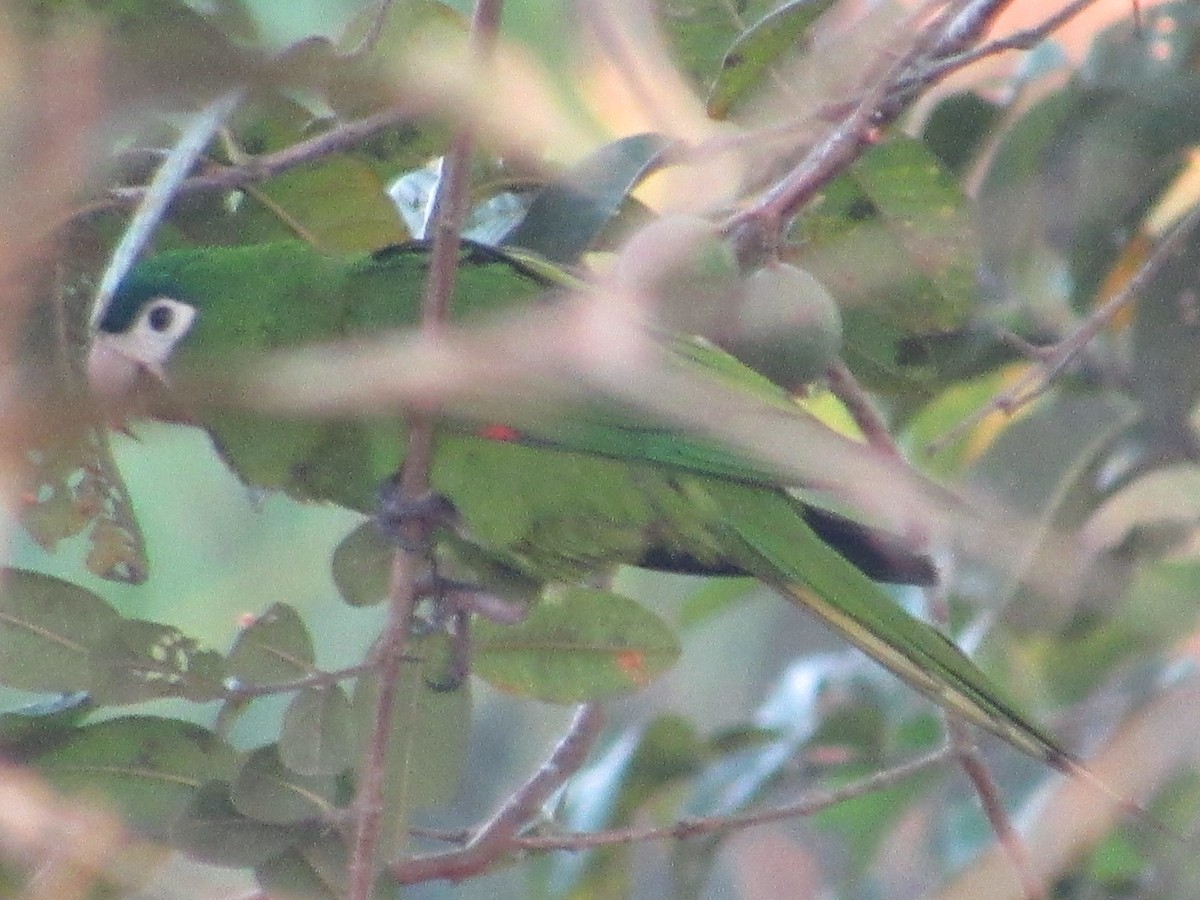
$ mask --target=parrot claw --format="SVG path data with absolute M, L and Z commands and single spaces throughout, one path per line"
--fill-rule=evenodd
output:
M 381 532 L 407 552 L 428 554 L 429 550 L 428 533 L 440 527 L 456 530 L 460 523 L 460 517 L 453 503 L 445 496 L 431 491 L 415 496 L 408 495 L 401 485 L 398 477 L 392 477 L 380 488 L 377 518 Z M 420 538 L 414 538 L 414 531 L 422 532 Z M 410 528 L 414 524 L 422 526 L 418 529 Z

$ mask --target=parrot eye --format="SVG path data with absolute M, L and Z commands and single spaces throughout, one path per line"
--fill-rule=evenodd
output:
M 174 317 L 174 312 L 171 307 L 164 303 L 160 303 L 151 307 L 147 316 L 147 323 L 152 330 L 160 333 L 168 331 L 171 327 Z

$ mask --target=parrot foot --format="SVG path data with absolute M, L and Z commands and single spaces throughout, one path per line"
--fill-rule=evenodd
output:
M 380 488 L 377 517 L 381 532 L 402 549 L 409 552 L 428 555 L 430 551 L 429 533 L 441 526 L 455 531 L 460 526 L 460 517 L 453 503 L 445 496 L 431 491 L 415 496 L 407 494 L 395 475 Z M 413 531 L 421 532 L 421 538 L 414 539 Z M 421 527 L 413 530 L 413 524 Z

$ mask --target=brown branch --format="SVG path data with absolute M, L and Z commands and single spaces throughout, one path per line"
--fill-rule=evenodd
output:
M 399 884 L 411 884 L 440 879 L 458 881 L 483 873 L 498 859 L 519 847 L 517 836 L 539 813 L 541 808 L 560 787 L 581 768 L 603 726 L 603 717 L 598 705 L 590 704 L 579 708 L 567 732 L 546 761 L 524 784 L 510 795 L 491 818 L 479 828 L 467 845 L 460 850 L 417 857 L 393 866 L 390 873 Z
M 1012 864 L 1022 888 L 1025 900 L 1045 900 L 1048 896 L 1045 886 L 1035 873 L 1022 837 L 1014 826 L 1000 798 L 1000 790 L 980 754 L 966 723 L 950 714 L 944 714 L 945 721 L 954 755 L 973 787 L 989 823 L 997 837 L 998 842 Z
M 938 58 L 926 68 L 916 73 L 906 83 L 907 87 L 924 86 L 937 82 L 956 71 L 988 57 L 1012 50 L 1029 50 L 1034 48 L 1052 33 L 1065 25 L 1098 0 L 1076 0 L 1038 24 L 993 41 L 974 49 Z
M 427 565 L 423 554 L 398 545 L 393 561 L 389 589 L 389 618 L 376 649 L 378 691 L 370 736 L 364 756 L 356 801 L 357 823 L 347 875 L 349 900 L 369 900 L 373 892 L 384 795 L 384 773 L 395 698 L 423 566 Z M 434 228 L 429 271 L 423 300 L 422 335 L 433 339 L 444 333 L 454 289 L 460 231 L 468 195 L 469 166 L 474 142 L 469 127 L 456 134 L 447 156 L 434 206 Z M 399 490 L 407 497 L 420 497 L 429 492 L 436 417 L 428 411 L 410 415 L 408 442 L 398 480 Z M 482 58 L 490 54 L 495 43 L 503 0 L 477 0 L 470 35 L 473 52 Z M 407 547 L 424 547 L 429 539 L 430 523 L 417 519 L 401 524 L 401 538 Z
M 850 101 L 832 104 L 821 111 L 823 116 L 837 121 L 824 140 L 817 142 L 800 163 L 750 208 L 731 218 L 724 226 L 730 233 L 745 225 L 768 237 L 781 231 L 788 218 L 813 199 L 826 184 L 847 169 L 874 141 L 879 130 L 891 124 L 929 87 L 970 64 L 1004 51 L 1031 49 L 1097 0 L 1076 0 L 1037 25 L 968 51 L 962 48 L 981 38 L 1012 0 L 975 0 L 946 11 L 925 28 L 905 53 L 884 74 Z
M 228 166 L 188 178 L 176 186 L 174 196 L 179 197 L 206 191 L 238 189 L 267 180 L 283 172 L 341 150 L 349 149 L 410 118 L 412 114 L 407 108 L 397 107 L 353 121 L 340 124 L 321 134 L 274 152 L 256 157 L 241 165 Z M 146 193 L 146 186 L 112 188 L 108 193 L 108 203 L 90 205 L 86 211 L 92 212 L 113 207 L 135 206 Z

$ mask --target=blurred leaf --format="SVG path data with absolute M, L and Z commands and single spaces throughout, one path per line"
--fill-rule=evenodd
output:
M 675 662 L 679 653 L 678 640 L 667 625 L 632 600 L 611 592 L 568 586 L 548 593 L 520 625 L 499 625 L 480 620 L 474 630 L 474 672 L 501 690 L 558 703 L 580 702 L 640 689 Z
M 197 703 L 218 699 L 224 694 L 224 660 L 215 651 L 201 649 L 196 641 L 173 626 L 141 620 L 123 620 L 105 632 L 102 644 L 92 649 L 89 658 L 91 673 L 90 689 L 98 702 L 110 704 L 129 703 L 164 697 L 184 697 Z
M 963 175 L 981 149 L 992 128 L 996 126 L 1002 114 L 1000 106 L 973 92 L 963 92 L 946 96 L 937 103 L 926 120 L 921 136 L 932 155 L 949 171 L 958 175 Z
M 237 868 L 255 866 L 282 853 L 292 846 L 312 836 L 314 830 L 271 824 L 241 815 L 230 799 L 230 784 L 224 781 L 213 781 L 206 784 L 195 793 L 184 813 L 170 830 L 172 843 L 191 857 L 211 864 Z
M 229 790 L 229 800 L 239 813 L 257 821 L 279 825 L 290 825 L 309 821 L 318 822 L 328 820 L 334 809 L 338 783 L 333 775 L 310 776 L 302 775 L 287 767 L 280 758 L 279 749 L 275 744 L 256 749 L 242 766 Z
M 1200 355 L 1195 351 L 1200 344 L 1200 304 L 1196 292 L 1196 255 L 1200 248 L 1200 230 L 1194 230 L 1180 250 L 1170 255 L 1148 285 L 1142 289 L 1135 310 L 1131 339 L 1133 359 L 1131 392 L 1139 404 L 1145 428 L 1149 460 L 1195 459 L 1200 449 L 1200 440 L 1191 421 L 1192 412 L 1200 396 Z
M 352 723 L 349 699 L 339 686 L 307 688 L 297 693 L 286 709 L 279 741 L 279 754 L 285 766 L 303 775 L 332 775 L 342 772 L 350 766 L 356 749 L 352 741 Z
M 1141 31 L 1134 33 L 1129 22 L 1120 23 L 1100 34 L 1082 71 L 1063 88 L 1039 102 L 1007 131 L 997 148 L 980 190 L 981 213 L 988 224 L 985 253 L 1001 286 L 1022 266 L 1032 246 L 1044 241 L 1062 252 L 1070 263 L 1075 301 L 1081 307 L 1091 302 L 1149 208 L 1179 170 L 1183 150 L 1200 140 L 1200 95 L 1192 45 L 1197 17 L 1193 4 L 1169 2 L 1149 13 Z
M 1045 398 L 1002 432 L 973 466 L 969 476 L 972 484 L 1013 515 L 1022 517 L 1021 549 L 1007 548 L 1004 560 L 995 559 L 990 562 L 1007 567 L 1011 576 L 1024 572 L 1072 488 L 1096 461 L 1097 453 L 1131 422 L 1132 407 L 1124 398 L 1111 394 L 1087 394 L 1064 390 Z M 1050 564 L 1067 579 L 1072 574 L 1061 561 Z M 1052 546 L 1047 552 L 1060 553 Z
M 396 102 L 395 81 L 398 72 L 403 71 L 404 63 L 416 53 L 428 52 L 430 47 L 445 46 L 449 35 L 466 35 L 466 19 L 446 4 L 435 0 L 406 0 L 389 6 L 386 17 L 369 53 L 361 52 L 363 42 L 376 24 L 380 8 L 371 5 L 361 6 L 344 31 L 335 48 L 337 58 L 344 63 L 337 67 L 322 66 L 329 74 L 325 89 L 325 97 L 333 109 L 343 118 L 351 118 L 384 108 Z M 438 152 L 426 153 L 424 160 L 413 160 L 405 169 L 415 168 Z
M 331 566 L 332 578 L 343 601 L 353 607 L 370 606 L 381 602 L 389 596 L 389 583 L 392 560 L 395 554 L 395 545 L 380 530 L 376 521 L 370 520 L 359 525 L 342 539 L 334 550 Z
M 765 791 L 790 770 L 802 746 L 813 737 L 821 723 L 820 703 L 821 693 L 845 666 L 844 662 L 832 655 L 794 663 L 777 683 L 771 694 L 755 712 L 754 725 L 775 735 L 772 739 L 746 747 L 714 761 L 697 778 L 683 810 L 684 815 L 708 816 L 733 814 L 760 800 Z
M 1112 550 L 1121 544 L 1134 529 L 1165 524 L 1193 526 L 1200 521 L 1200 469 L 1194 463 L 1180 463 L 1146 473 L 1108 497 L 1092 514 L 1081 530 L 1080 539 L 1089 552 L 1095 553 Z
M 66 742 L 75 736 L 83 720 L 97 706 L 87 693 L 78 692 L 0 712 L 0 756 L 13 762 L 26 763 Z
M 723 60 L 731 45 L 745 29 L 747 22 L 755 21 L 767 15 L 776 5 L 777 0 L 740 0 L 736 5 L 720 0 L 677 0 L 663 7 L 662 21 L 674 50 L 673 58 L 691 78 L 697 89 L 707 90 L 720 73 Z
M 808 30 L 819 16 L 833 5 L 834 0 L 789 0 L 776 8 L 741 33 L 725 53 L 720 71 L 709 92 L 707 106 L 708 116 L 717 119 L 725 119 L 734 105 L 766 78 L 772 65 L 805 46 Z
M 103 649 L 102 639 L 119 623 L 120 615 L 100 597 L 74 584 L 47 575 L 9 568 L 5 573 L 0 598 L 0 681 L 11 687 L 38 692 L 68 692 L 89 688 L 89 655 L 96 649 Z
M 315 840 L 302 846 L 295 847 L 255 868 L 260 886 L 272 896 L 305 898 L 309 900 L 342 900 L 346 895 L 346 874 L 348 861 L 345 840 L 331 828 Z M 369 896 L 374 900 L 395 900 L 396 888 L 382 872 Z
M 855 869 L 860 872 L 867 870 L 880 845 L 897 826 L 902 817 L 911 811 L 919 800 L 928 796 L 936 786 L 939 777 L 937 772 L 923 772 L 893 787 L 865 792 L 859 796 L 829 807 L 813 816 L 811 820 L 818 829 L 835 833 L 845 842 L 847 856 L 853 861 Z M 848 783 L 871 774 L 871 770 L 847 768 L 830 780 L 829 787 L 833 788 L 844 782 Z
M 409 641 L 408 653 L 422 661 L 405 662 L 395 691 L 385 770 L 384 799 L 384 821 L 381 826 L 382 858 L 397 858 L 407 850 L 409 821 L 415 810 L 448 803 L 459 788 L 470 723 L 470 696 L 467 684 L 448 686 L 440 659 L 445 651 L 445 637 L 436 635 Z M 378 695 L 377 679 L 366 675 L 358 680 L 352 707 L 356 722 L 359 748 L 368 746 Z
M 619 139 L 601 147 L 539 191 L 522 221 L 505 236 L 500 243 L 532 252 L 552 262 L 567 265 L 575 263 L 597 236 L 617 213 L 632 191 L 641 181 L 660 167 L 670 143 L 665 137 L 655 134 L 640 134 Z
M 268 80 L 265 58 L 224 31 L 229 26 L 241 31 L 247 26 L 245 19 L 225 14 L 214 17 L 201 13 L 183 0 L 26 0 L 14 5 L 18 20 L 35 35 L 44 36 L 61 27 L 79 27 L 84 23 L 100 24 L 112 48 L 103 71 L 107 96 L 122 104 L 144 106 L 168 104 L 178 107 L 200 104 L 237 85 Z
M 95 795 L 98 791 L 118 807 L 129 822 L 139 828 L 156 832 L 166 827 L 181 813 L 201 786 L 208 781 L 230 778 L 233 770 L 233 752 L 218 736 L 200 726 L 176 720 L 135 715 L 86 726 L 67 745 L 40 758 L 36 766 L 58 789 L 71 794 Z
M 227 666 L 230 676 L 246 683 L 259 685 L 292 681 L 315 674 L 315 660 L 312 639 L 304 622 L 293 608 L 285 604 L 275 603 L 240 632 L 228 657 Z

